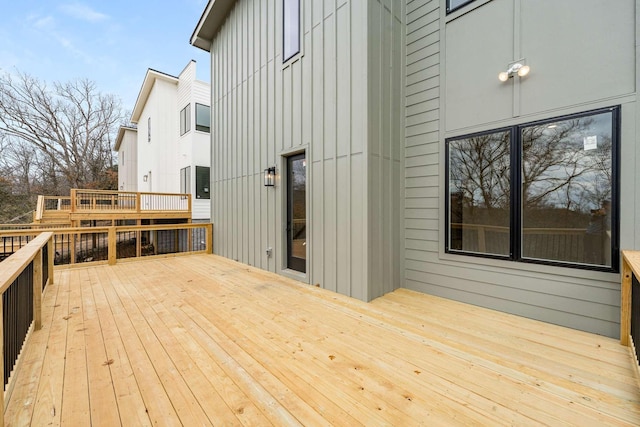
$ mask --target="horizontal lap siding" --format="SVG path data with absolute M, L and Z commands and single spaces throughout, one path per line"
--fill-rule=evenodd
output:
M 445 2 L 436 0 L 412 0 L 406 4 L 405 109 L 404 164 L 403 265 L 403 286 L 415 290 L 566 326 L 615 337 L 619 329 L 619 285 L 613 275 L 580 271 L 573 275 L 571 270 L 554 267 L 543 267 L 507 262 L 499 262 L 444 254 L 444 195 L 444 121 L 440 109 L 447 101 L 439 99 L 445 79 L 441 74 L 445 46 L 440 39 L 444 14 L 440 8 Z

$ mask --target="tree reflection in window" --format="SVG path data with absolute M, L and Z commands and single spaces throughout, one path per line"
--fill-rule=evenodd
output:
M 578 265 L 582 267 L 616 271 L 618 239 L 617 225 L 618 207 L 616 160 L 618 143 L 615 131 L 618 125 L 619 107 L 605 109 L 493 131 L 447 139 L 447 250 L 503 257 L 515 260 Z

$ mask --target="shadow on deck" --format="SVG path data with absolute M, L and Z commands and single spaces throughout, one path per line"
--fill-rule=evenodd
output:
M 48 287 L 43 300 L 42 328 L 31 335 L 5 416 L 7 425 L 306 425 L 640 425 L 640 390 L 628 349 L 615 340 L 400 289 L 368 304 L 212 255 L 194 255 L 70 269 L 55 270 L 55 284 Z

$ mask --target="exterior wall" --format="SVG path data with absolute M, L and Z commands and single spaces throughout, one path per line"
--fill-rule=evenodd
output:
M 383 239 L 393 239 L 399 232 L 399 197 L 401 113 L 400 98 L 391 95 L 400 93 L 400 83 L 391 84 L 399 73 L 400 53 L 390 54 L 392 47 L 402 50 L 399 2 L 371 2 L 363 0 L 340 0 L 333 2 L 301 1 L 301 53 L 283 66 L 281 52 L 281 0 L 239 0 L 235 5 L 212 43 L 212 161 L 214 244 L 215 253 L 367 301 L 399 285 L 399 257 Z M 285 190 L 282 178 L 287 155 L 306 152 L 307 170 L 307 274 L 300 274 L 285 269 Z M 389 26 L 389 36 L 380 38 L 382 45 L 369 49 L 368 37 L 377 32 L 368 30 L 369 20 L 374 21 L 378 29 Z M 263 170 L 273 165 L 278 168 L 275 188 L 263 187 Z M 368 125 L 370 114 L 375 114 L 379 128 Z M 377 66 L 375 81 L 369 81 L 369 69 Z M 381 105 L 369 110 L 369 99 Z M 267 256 L 266 248 L 272 248 L 272 257 Z
M 130 129 L 125 129 L 118 152 L 118 187 L 120 191 L 126 191 L 137 192 L 137 187 L 138 172 L 137 165 L 137 131 Z
M 408 288 L 566 326 L 615 337 L 619 334 L 619 274 L 500 261 L 444 253 L 445 241 L 444 139 L 449 137 L 609 106 L 621 105 L 621 248 L 638 248 L 638 220 L 634 215 L 638 191 L 636 132 L 638 120 L 636 101 L 636 6 L 633 0 L 617 2 L 615 8 L 598 0 L 547 1 L 529 2 L 518 0 L 477 1 L 446 17 L 443 0 L 421 0 L 407 4 L 406 70 L 405 103 L 406 125 L 405 147 L 404 284 Z M 496 76 L 512 61 L 523 57 L 527 59 L 532 71 L 526 79 L 503 85 Z
M 401 252 L 400 248 L 401 184 L 401 169 L 403 130 L 403 62 L 405 21 L 404 1 L 395 0 L 391 1 L 368 1 L 368 35 L 367 39 L 368 59 L 368 121 L 369 147 L 367 160 L 368 166 L 368 215 L 370 219 L 368 233 L 369 299 L 373 299 L 400 287 L 400 264 Z
M 138 124 L 138 165 L 139 169 L 138 184 L 139 191 L 148 192 L 164 192 L 175 193 L 179 192 L 179 170 L 176 166 L 176 158 L 178 158 L 178 150 L 174 139 L 169 136 L 174 135 L 179 135 L 179 119 L 176 98 L 176 84 L 157 79 L 142 110 Z M 151 142 L 148 141 L 148 118 L 151 118 Z M 147 182 L 142 181 L 145 174 L 149 176 Z
M 177 91 L 177 112 L 178 128 L 176 140 L 178 145 L 178 170 L 190 166 L 191 172 L 192 219 L 200 221 L 210 221 L 211 216 L 210 211 L 211 204 L 209 199 L 196 199 L 196 185 L 195 166 L 201 166 L 210 167 L 210 134 L 205 132 L 197 131 L 195 127 L 195 103 L 211 106 L 211 86 L 207 83 L 196 80 L 196 61 L 191 61 L 179 76 Z M 183 135 L 179 136 L 179 113 L 189 103 L 191 111 L 190 118 L 190 131 Z

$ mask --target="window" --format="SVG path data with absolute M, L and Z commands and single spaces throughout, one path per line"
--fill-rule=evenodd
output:
M 450 13 L 460 8 L 469 3 L 473 2 L 475 0 L 447 0 L 447 4 L 446 13 Z
M 616 107 L 448 139 L 446 143 L 447 230 L 446 251 L 450 253 L 463 253 L 522 261 L 555 264 L 607 271 L 618 271 L 618 135 L 619 107 Z
M 188 194 L 191 193 L 191 177 L 190 166 L 183 168 L 180 171 L 180 193 L 184 194 Z
M 151 119 L 149 116 L 148 121 L 148 142 L 151 142 Z
M 196 199 L 210 199 L 210 194 L 209 190 L 210 186 L 210 168 L 206 167 L 196 166 Z
M 196 130 L 206 132 L 210 132 L 210 121 L 211 123 L 210 107 L 205 105 L 199 104 L 196 103 Z
M 190 131 L 191 118 L 190 109 L 190 104 L 189 104 L 183 108 L 180 112 L 180 134 L 181 136 Z
M 300 0 L 283 0 L 283 63 L 287 61 L 300 52 Z

